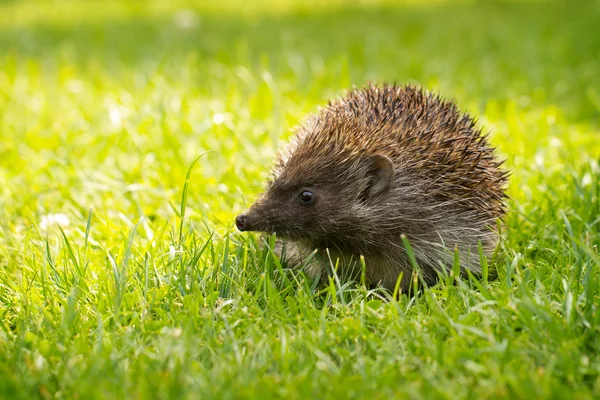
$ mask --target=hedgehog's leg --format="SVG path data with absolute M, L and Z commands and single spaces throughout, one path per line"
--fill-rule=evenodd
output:
M 367 281 L 373 286 L 383 287 L 392 293 L 395 289 L 398 283 L 399 289 L 402 293 L 408 293 L 413 281 L 413 269 L 405 259 L 404 254 L 394 254 L 391 257 L 380 260 L 374 260 L 367 258 L 365 261 L 365 272 Z
M 277 239 L 275 244 L 274 251 L 277 256 L 289 266 L 293 268 L 302 268 L 307 275 L 312 279 L 320 278 L 326 271 L 326 266 L 317 254 L 313 254 L 313 251 L 309 248 L 299 243 L 292 241 L 286 241 L 279 239 Z

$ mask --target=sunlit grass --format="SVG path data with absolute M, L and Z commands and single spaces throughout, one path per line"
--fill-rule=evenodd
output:
M 600 396 L 599 326 L 600 162 L 600 6 L 595 2 L 377 2 L 262 2 L 158 2 L 5 2 L 0 7 L 0 398 L 172 398 L 382 398 L 433 397 L 590 398 Z M 273 156 L 301 118 L 346 89 L 370 81 L 416 82 L 457 100 L 460 106 L 478 116 L 512 173 L 509 189 L 510 198 L 503 243 L 491 264 L 499 278 L 491 282 L 448 279 L 416 297 L 387 301 L 385 294 L 333 279 L 320 285 L 284 268 L 258 238 L 234 231 L 233 217 L 250 204 L 263 187 Z

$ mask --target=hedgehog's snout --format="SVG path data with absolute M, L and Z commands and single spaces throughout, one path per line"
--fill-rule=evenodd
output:
M 249 230 L 248 218 L 245 214 L 241 214 L 237 216 L 235 220 L 237 228 L 241 231 L 245 231 Z
M 265 218 L 264 212 L 255 205 L 238 215 L 235 220 L 235 223 L 238 229 L 243 232 L 246 231 L 263 231 L 265 227 L 264 226 L 268 219 L 269 218 Z

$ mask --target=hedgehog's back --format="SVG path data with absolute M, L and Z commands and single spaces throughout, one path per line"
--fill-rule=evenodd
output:
M 468 114 L 461 113 L 452 101 L 448 101 L 413 86 L 400 86 L 386 85 L 381 87 L 370 86 L 352 91 L 340 99 L 330 103 L 298 130 L 297 138 L 287 151 L 289 158 L 316 160 L 324 165 L 342 165 L 363 154 L 382 154 L 392 159 L 397 174 L 408 173 L 425 183 L 428 196 L 437 198 L 441 201 L 454 200 L 461 202 L 467 207 L 473 207 L 495 218 L 503 216 L 504 187 L 507 175 L 500 167 L 502 163 L 495 158 L 493 148 L 488 144 L 487 137 Z

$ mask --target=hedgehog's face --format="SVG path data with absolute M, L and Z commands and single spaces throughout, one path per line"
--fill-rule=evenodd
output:
M 317 183 L 300 185 L 285 185 L 276 180 L 251 208 L 236 218 L 236 226 L 242 231 L 260 231 L 270 233 L 275 233 L 280 237 L 299 239 L 309 239 L 321 236 L 323 232 L 323 216 L 330 215 L 335 212 L 331 205 L 340 202 L 331 186 Z
M 260 231 L 270 233 L 276 233 L 279 237 L 304 240 L 318 246 L 324 243 L 334 242 L 334 238 L 352 231 L 360 222 L 355 212 L 365 202 L 376 198 L 389 190 L 393 180 L 393 167 L 390 160 L 382 156 L 368 156 L 368 162 L 355 163 L 350 167 L 335 171 L 331 171 L 326 175 L 313 173 L 320 168 L 309 169 L 305 167 L 298 169 L 292 164 L 288 164 L 283 171 L 269 186 L 267 190 L 254 205 L 236 218 L 236 226 L 242 231 Z

